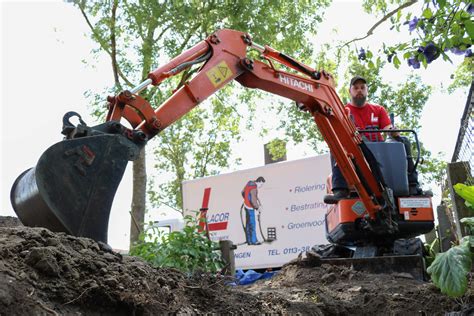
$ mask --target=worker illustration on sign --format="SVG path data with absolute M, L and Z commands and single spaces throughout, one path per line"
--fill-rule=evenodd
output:
M 258 211 L 261 206 L 261 203 L 258 197 L 258 190 L 262 187 L 265 182 L 264 178 L 260 176 L 255 180 L 248 181 L 242 191 L 242 197 L 244 198 L 243 207 L 245 210 L 245 224 L 244 228 L 246 239 L 247 244 L 252 245 L 258 245 L 262 243 L 257 240 L 257 236 L 256 221 L 255 212 Z

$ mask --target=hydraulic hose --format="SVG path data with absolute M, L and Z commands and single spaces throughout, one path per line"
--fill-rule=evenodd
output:
M 209 49 L 205 54 L 199 57 L 194 60 L 186 62 L 183 63 L 174 68 L 169 72 L 173 72 L 171 73 L 176 74 L 193 65 L 196 64 L 203 62 L 207 60 L 211 57 L 212 53 L 211 49 Z

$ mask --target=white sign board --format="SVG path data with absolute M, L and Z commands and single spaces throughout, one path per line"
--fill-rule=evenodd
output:
M 323 202 L 323 198 L 326 193 L 326 179 L 330 172 L 330 163 L 329 154 L 293 161 L 276 163 L 256 168 L 210 177 L 183 182 L 183 200 L 185 215 L 195 215 L 203 206 L 208 205 L 207 219 L 210 238 L 215 241 L 222 240 L 230 240 L 238 246 L 235 252 L 236 268 L 251 269 L 279 267 L 297 257 L 300 253 L 310 249 L 314 244 L 324 244 L 328 243 L 325 236 L 325 214 L 328 206 Z M 255 216 L 257 244 L 253 245 L 246 237 L 245 229 L 247 225 L 246 216 L 247 212 L 243 206 L 244 199 L 241 192 L 249 181 L 255 181 L 258 177 L 262 177 L 266 180 L 262 187 L 258 188 L 258 197 L 262 206 L 254 212 Z

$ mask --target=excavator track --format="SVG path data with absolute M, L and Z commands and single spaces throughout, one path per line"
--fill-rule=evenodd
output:
M 423 256 L 424 251 L 422 241 L 418 238 L 412 238 L 408 239 L 399 239 L 387 244 L 380 246 L 368 245 L 351 248 L 333 244 L 321 245 L 316 245 L 305 254 L 310 264 L 318 266 L 322 264 L 328 264 L 347 267 L 357 271 L 361 271 L 378 274 L 382 273 L 387 274 L 397 274 L 403 277 L 411 278 L 422 281 L 427 279 L 425 260 Z
M 384 273 L 385 274 L 396 274 L 403 277 L 412 277 L 416 280 L 422 281 L 426 279 L 425 265 L 423 257 L 419 255 L 404 255 L 402 256 L 385 256 L 365 258 L 321 258 L 321 264 L 328 264 L 348 267 L 357 271 L 361 271 L 378 274 Z

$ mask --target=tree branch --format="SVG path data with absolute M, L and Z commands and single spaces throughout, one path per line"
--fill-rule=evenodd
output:
M 217 139 L 217 135 L 215 134 L 211 134 L 209 138 L 205 147 L 205 154 L 202 160 L 201 170 L 201 174 L 200 177 L 202 177 L 206 176 L 207 166 L 207 165 L 209 162 L 210 155 L 214 148 L 213 148 L 216 144 Z
M 155 38 L 154 37 L 154 42 L 155 42 L 159 41 L 162 37 L 171 27 L 171 25 L 167 25 L 169 26 L 164 27 L 159 35 Z
M 198 23 L 194 28 L 190 30 L 190 31 L 187 35 L 179 48 L 179 52 L 181 52 L 187 46 L 189 41 L 194 34 L 195 36 L 195 33 L 201 25 L 203 23 Z
M 341 48 L 347 46 L 352 43 L 358 41 L 362 40 L 372 35 L 373 35 L 374 30 L 384 22 L 394 15 L 400 10 L 402 10 L 418 2 L 418 0 L 410 0 L 397 8 L 391 11 L 383 17 L 377 22 L 368 30 L 366 35 L 362 37 L 356 38 L 352 40 L 347 42 L 340 46 Z
M 222 103 L 220 104 L 226 104 L 225 100 L 223 100 L 219 93 L 217 93 L 213 96 L 216 98 Z M 239 113 L 239 110 L 232 104 L 228 104 L 227 106 L 231 107 L 235 113 Z
M 82 5 L 79 5 L 80 10 L 87 23 L 93 34 L 93 36 L 97 41 L 102 49 L 111 57 L 112 57 L 112 53 L 109 48 L 108 43 L 103 40 L 97 32 L 95 28 L 90 21 Z M 121 78 L 130 86 L 134 86 L 126 77 L 121 71 L 119 67 L 117 65 L 117 72 L 120 77 Z
M 116 13 L 118 5 L 118 0 L 114 0 L 112 8 L 111 23 L 110 29 L 111 35 L 110 34 L 111 46 L 111 55 L 114 78 L 115 85 L 120 89 L 118 90 L 122 90 L 122 88 L 119 80 L 118 69 L 118 65 L 116 56 L 117 52 L 116 47 L 116 34 L 115 30 L 116 22 Z

